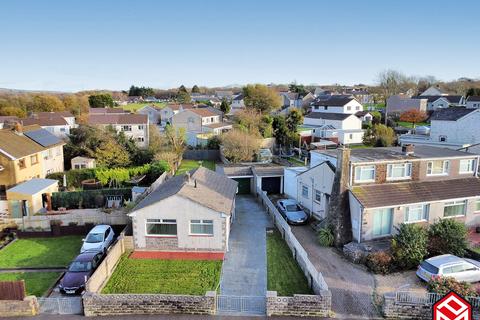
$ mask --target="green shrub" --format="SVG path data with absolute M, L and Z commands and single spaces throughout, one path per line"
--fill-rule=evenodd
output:
M 464 282 L 460 282 L 456 280 L 452 277 L 436 277 L 428 282 L 427 288 L 429 292 L 437 293 L 441 295 L 444 295 L 452 291 L 464 297 L 476 297 L 477 293 L 474 287 L 468 283 Z
M 420 263 L 428 253 L 427 248 L 428 237 L 426 229 L 421 226 L 414 224 L 401 224 L 398 229 L 398 233 L 394 236 L 391 242 L 392 254 L 394 258 L 396 265 L 402 269 L 410 269 L 418 266 Z
M 465 255 L 468 247 L 467 234 L 467 229 L 464 224 L 453 219 L 443 219 L 431 225 L 428 231 L 429 240 L 428 245 L 428 251 L 431 256 L 446 254 L 452 254 L 461 257 Z
M 321 228 L 318 232 L 318 236 L 317 234 L 318 240 L 320 245 L 327 247 L 332 246 L 335 240 L 332 228 L 329 226 L 328 226 Z
M 59 181 L 59 185 L 63 187 L 63 178 L 66 174 L 67 186 L 69 188 L 71 187 L 76 188 L 82 188 L 81 183 L 82 181 L 95 178 L 95 169 L 78 169 L 74 170 L 69 170 L 69 171 L 53 173 L 46 176 L 49 179 L 54 179 Z
M 131 201 L 131 188 L 122 188 L 120 189 L 111 189 L 89 190 L 78 191 L 64 192 L 57 192 L 52 194 L 52 205 L 54 209 L 58 209 L 60 207 L 64 207 L 68 209 L 89 208 L 96 208 L 103 207 L 105 203 L 105 197 L 109 195 L 121 195 L 125 201 Z
M 369 269 L 373 272 L 379 274 L 387 274 L 392 271 L 393 265 L 393 259 L 392 255 L 388 252 L 384 251 L 380 251 L 369 254 L 366 259 L 366 264 Z

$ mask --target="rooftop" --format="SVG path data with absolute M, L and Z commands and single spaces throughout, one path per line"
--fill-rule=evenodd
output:
M 24 119 L 21 119 L 21 121 L 24 126 L 38 124 L 36 125 L 45 126 L 61 126 L 68 125 L 67 121 L 65 120 L 63 116 L 57 113 L 43 113 L 43 115 L 35 115 L 35 113 L 32 117 Z
M 92 125 L 104 125 L 121 124 L 119 125 L 126 124 L 148 124 L 148 115 L 138 114 L 114 113 L 116 114 L 90 114 L 88 118 L 88 123 Z
M 13 192 L 23 194 L 33 195 L 38 193 L 49 187 L 56 185 L 58 185 L 58 181 L 56 180 L 50 179 L 46 179 L 34 178 L 30 180 L 19 184 L 7 190 L 7 194 L 9 192 Z
M 0 153 L 2 153 L 12 160 L 20 158 L 40 152 L 46 149 L 44 148 L 29 138 L 22 134 L 17 133 L 12 130 L 5 129 L 0 131 Z
M 57 145 L 64 145 L 65 142 L 47 130 L 42 128 L 36 124 L 32 126 L 25 126 L 23 129 L 24 135 L 26 136 L 43 147 L 49 147 Z
M 430 120 L 445 121 L 455 121 L 473 112 L 478 112 L 478 109 L 469 109 L 462 107 L 452 107 L 448 108 L 436 109 L 430 117 Z
M 351 116 L 355 116 L 353 114 L 343 113 L 338 113 L 320 112 L 311 112 L 304 117 L 306 118 L 313 119 L 317 119 L 336 120 L 344 120 Z
M 329 96 L 326 98 L 316 99 L 314 103 L 312 104 L 315 106 L 343 106 L 354 99 L 355 98 L 350 95 L 331 95 L 333 96 Z
M 89 111 L 90 114 L 104 114 L 108 113 L 109 114 L 114 113 L 114 114 L 118 113 L 120 114 L 127 113 L 129 112 L 121 108 L 90 108 Z
M 374 208 L 431 202 L 458 199 L 462 199 L 480 196 L 480 179 L 472 177 L 473 178 L 432 181 L 419 181 L 358 186 L 353 187 L 352 192 L 356 199 L 366 208 Z

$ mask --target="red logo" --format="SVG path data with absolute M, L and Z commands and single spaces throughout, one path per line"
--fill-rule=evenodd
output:
M 433 320 L 472 320 L 472 309 L 470 303 L 460 296 L 454 292 L 450 292 L 440 300 L 434 304 L 433 309 Z

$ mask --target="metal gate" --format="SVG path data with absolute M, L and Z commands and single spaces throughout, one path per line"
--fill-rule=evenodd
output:
M 40 309 L 40 313 L 51 314 L 83 314 L 83 306 L 81 297 L 68 297 L 64 298 L 39 298 L 37 299 L 39 303 Z
M 220 314 L 233 314 L 256 315 L 266 315 L 266 296 L 237 296 L 217 295 L 216 305 L 217 313 Z

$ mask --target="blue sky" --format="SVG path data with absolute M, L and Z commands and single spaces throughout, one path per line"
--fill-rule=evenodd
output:
M 0 2 L 0 87 L 9 88 L 74 91 L 89 89 L 126 89 L 132 84 L 163 88 L 194 84 L 212 86 L 252 83 L 288 83 L 294 81 L 306 84 L 340 84 L 374 83 L 377 74 L 386 68 L 396 69 L 411 75 L 432 75 L 444 80 L 456 79 L 461 76 L 480 77 L 480 24 L 478 20 L 480 1 L 391 1 L 387 0 L 357 1 L 212 1 L 128 1 L 114 0 L 50 1 L 21 0 Z

